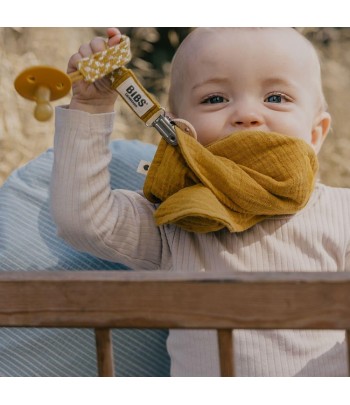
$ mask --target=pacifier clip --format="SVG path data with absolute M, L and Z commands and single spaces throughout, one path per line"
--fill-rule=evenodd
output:
M 37 119 L 43 121 L 48 119 L 52 114 L 52 108 L 48 102 L 65 96 L 71 88 L 71 84 L 79 80 L 84 80 L 91 83 L 110 74 L 112 86 L 132 110 L 144 123 L 147 127 L 153 126 L 170 145 L 177 146 L 176 134 L 172 122 L 158 102 L 154 98 L 143 86 L 132 71 L 124 66 L 131 60 L 130 39 L 126 35 L 122 35 L 120 43 L 79 61 L 77 71 L 67 75 L 59 70 L 48 66 L 35 66 L 24 71 L 15 79 L 15 88 L 20 95 L 37 103 L 34 114 Z

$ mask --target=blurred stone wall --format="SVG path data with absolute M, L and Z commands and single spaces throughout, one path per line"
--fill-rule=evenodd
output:
M 347 127 L 347 119 L 350 114 L 350 28 L 336 29 L 327 28 L 319 31 L 314 35 L 310 34 L 311 29 L 304 34 L 314 43 L 319 52 L 323 77 L 323 86 L 326 98 L 332 118 L 332 127 L 319 155 L 321 180 L 326 184 L 334 186 L 346 187 L 350 187 L 350 131 Z
M 23 69 L 37 64 L 51 65 L 65 71 L 69 57 L 76 52 L 82 43 L 87 42 L 97 34 L 103 34 L 103 29 L 80 28 L 0 28 L 0 94 L 1 98 L 0 111 L 0 186 L 12 171 L 42 153 L 53 144 L 54 120 L 44 123 L 36 121 L 33 116 L 34 103 L 25 100 L 17 94 L 13 86 L 14 79 Z M 328 29 L 300 29 L 315 45 L 319 51 L 322 64 L 324 88 L 333 122 L 332 129 L 319 156 L 320 160 L 320 174 L 323 182 L 332 186 L 350 187 L 350 137 L 346 121 L 350 108 L 350 29 Z M 121 102 L 116 104 L 117 116 L 113 138 L 138 138 L 155 144 L 159 138 L 155 130 L 145 128 L 135 117 L 128 107 Z M 157 96 L 163 105 L 166 101 L 167 73 L 170 67 L 166 63 L 160 76 L 155 74 L 157 81 L 163 75 L 162 83 L 155 86 L 158 90 Z M 152 76 L 150 66 L 140 58 L 136 58 L 134 67 L 140 71 L 136 73 L 141 77 L 145 71 L 149 80 Z M 152 41 L 156 41 L 156 30 L 145 29 L 138 32 L 139 37 L 149 35 Z M 53 106 L 69 102 L 69 97 L 53 102 Z M 140 40 L 140 48 L 152 46 Z M 133 42 L 134 47 L 138 47 L 137 37 Z

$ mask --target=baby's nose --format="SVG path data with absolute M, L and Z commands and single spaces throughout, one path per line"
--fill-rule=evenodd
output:
M 234 127 L 243 128 L 257 127 L 263 124 L 263 119 L 262 115 L 259 111 L 259 109 L 256 104 L 257 103 L 245 101 L 245 102 L 238 103 L 234 106 L 234 110 L 231 116 L 231 123 Z
M 233 124 L 238 127 L 256 127 L 261 125 L 262 123 L 262 119 L 257 113 L 252 112 L 248 113 L 241 114 L 235 117 Z

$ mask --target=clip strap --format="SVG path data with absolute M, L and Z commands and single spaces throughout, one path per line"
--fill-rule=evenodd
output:
M 144 122 L 146 126 L 153 126 L 170 145 L 177 145 L 176 137 L 176 133 L 169 118 L 165 116 L 164 110 L 154 98 L 143 86 L 132 71 L 123 66 L 131 60 L 130 40 L 127 36 L 123 35 L 119 44 L 97 53 L 80 61 L 78 65 L 78 71 L 70 75 L 72 81 L 84 79 L 89 82 L 93 82 L 109 74 L 112 82 L 112 86 L 140 119 Z
M 154 98 L 142 85 L 131 70 L 124 67 L 122 67 L 112 73 L 112 86 L 140 119 L 144 122 L 146 126 L 153 126 L 168 143 L 172 145 L 177 145 L 176 137 L 176 133 L 168 117 L 165 117 L 164 110 Z

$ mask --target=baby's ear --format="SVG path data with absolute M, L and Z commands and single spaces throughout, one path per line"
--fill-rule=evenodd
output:
M 331 117 L 329 113 L 325 111 L 318 116 L 313 129 L 312 132 L 312 137 L 311 142 L 316 154 L 318 154 L 327 135 L 329 131 L 331 123 Z

